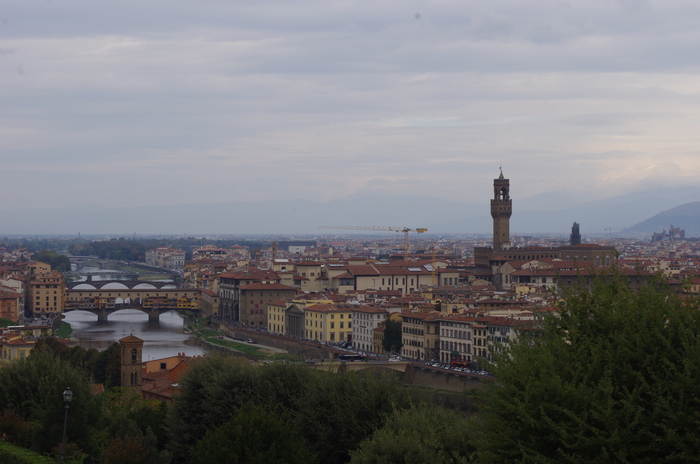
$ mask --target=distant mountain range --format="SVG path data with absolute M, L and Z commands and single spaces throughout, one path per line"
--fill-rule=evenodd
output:
M 629 228 L 626 232 L 637 233 L 642 233 L 661 232 L 664 228 L 668 231 L 671 226 L 678 227 L 686 231 L 686 237 L 700 235 L 700 201 L 696 202 L 690 202 L 662 212 Z
M 257 202 L 231 202 L 203 205 L 112 207 L 87 206 L 64 208 L 3 211 L 0 226 L 0 235 L 31 234 L 108 234 L 116 235 L 137 234 L 207 235 L 212 234 L 298 234 L 333 235 L 347 232 L 322 229 L 318 226 L 356 225 L 362 226 L 427 227 L 430 233 L 490 234 L 492 225 L 488 195 L 471 203 L 422 197 L 372 198 L 352 196 L 327 202 L 289 199 Z M 631 234 L 647 234 L 667 228 L 672 224 L 686 229 L 688 236 L 700 234 L 700 188 L 689 187 L 676 189 L 658 189 L 594 201 L 557 192 L 513 201 L 511 234 L 550 234 L 568 236 L 573 222 L 580 222 L 582 235 L 610 233 L 614 235 Z M 687 203 L 695 198 L 699 202 Z

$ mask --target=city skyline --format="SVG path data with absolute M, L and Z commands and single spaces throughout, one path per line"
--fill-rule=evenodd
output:
M 0 179 L 4 210 L 92 205 L 101 206 L 214 204 L 219 202 L 288 199 L 327 201 L 348 197 L 420 196 L 481 204 L 502 164 L 505 176 L 513 181 L 513 198 L 520 199 L 555 192 L 574 198 L 593 200 L 658 188 L 699 187 L 698 124 L 697 44 L 700 6 L 688 1 L 546 2 L 355 2 L 333 4 L 268 2 L 187 4 L 126 2 L 99 4 L 78 0 L 71 2 L 5 2 L 0 18 L 0 43 L 2 99 L 0 151 L 3 162 Z

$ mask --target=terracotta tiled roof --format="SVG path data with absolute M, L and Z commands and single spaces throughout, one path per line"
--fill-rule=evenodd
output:
M 246 285 L 240 287 L 240 290 L 293 290 L 297 290 L 296 288 L 281 284 L 275 284 L 254 283 Z

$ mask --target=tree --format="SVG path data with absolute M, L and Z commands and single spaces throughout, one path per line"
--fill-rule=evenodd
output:
M 167 423 L 170 439 L 167 449 L 172 452 L 173 463 L 184 463 L 190 460 L 190 449 L 210 431 L 226 423 L 246 405 L 260 406 L 285 422 L 290 423 L 307 442 L 310 450 L 323 464 L 346 463 L 351 450 L 378 428 L 394 409 L 410 407 L 411 402 L 407 392 L 398 380 L 353 372 L 334 374 L 311 369 L 304 365 L 273 364 L 257 367 L 240 358 L 213 356 L 194 364 L 182 381 L 181 392 L 176 398 Z
M 93 364 L 93 378 L 96 383 L 102 383 L 108 388 L 121 385 L 121 361 L 120 346 L 118 342 L 114 342 L 106 349 L 99 353 Z
M 34 450 L 48 452 L 57 443 L 61 443 L 65 409 L 62 394 L 66 387 L 70 387 L 74 394 L 69 411 L 67 436 L 69 441 L 75 442 L 82 450 L 90 450 L 92 436 L 101 419 L 97 402 L 91 391 L 91 383 L 89 377 L 85 371 L 78 369 L 55 357 L 48 350 L 31 359 L 22 359 L 0 369 L 0 411 L 13 410 L 16 414 L 38 423 L 34 436 Z
M 42 262 L 48 264 L 55 270 L 63 272 L 67 272 L 71 270 L 70 260 L 67 256 L 58 254 L 54 251 L 50 251 L 43 249 L 33 254 L 31 257 L 33 260 Z
M 407 391 L 397 379 L 352 371 L 341 374 L 329 374 L 320 372 L 308 386 L 306 393 L 300 398 L 296 422 L 297 428 L 310 444 L 312 450 L 324 464 L 342 464 L 348 461 L 350 450 L 354 450 L 360 442 L 370 436 L 376 429 L 381 427 L 389 414 L 398 409 L 406 409 L 411 407 L 411 399 Z
M 226 464 L 304 464 L 315 462 L 313 456 L 307 449 L 303 439 L 290 424 L 286 422 L 261 406 L 245 405 L 232 415 L 229 421 L 217 428 L 209 430 L 192 450 L 192 464 L 201 464 L 217 463 Z
M 382 428 L 376 430 L 372 436 L 361 442 L 357 450 L 351 452 L 351 464 L 420 464 L 424 463 L 439 464 L 464 464 L 472 462 L 471 457 L 475 450 L 469 440 L 472 427 L 468 420 L 451 411 L 432 405 L 425 404 L 406 410 L 398 410 L 393 413 Z
M 524 334 L 504 352 L 497 354 L 492 369 L 497 379 L 480 397 L 480 434 L 477 441 L 481 462 L 518 463 L 617 463 L 696 462 L 700 451 L 700 438 L 696 432 L 700 427 L 700 314 L 696 298 L 682 299 L 658 279 L 636 290 L 631 290 L 625 277 L 615 272 L 610 276 L 594 279 L 589 288 L 580 287 L 567 297 L 559 318 L 549 315 L 542 320 L 541 336 Z
M 393 352 L 400 353 L 403 345 L 402 342 L 402 326 L 401 322 L 388 319 L 385 322 L 383 346 L 385 352 Z
M 257 372 L 246 360 L 235 357 L 211 356 L 193 365 L 182 381 L 181 390 L 173 406 L 167 425 L 170 438 L 168 445 L 175 463 L 189 462 L 191 447 L 204 436 L 208 429 L 217 427 L 228 421 L 237 408 L 250 401 L 258 394 L 255 388 Z

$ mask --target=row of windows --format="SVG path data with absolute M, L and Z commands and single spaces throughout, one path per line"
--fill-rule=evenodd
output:
M 442 337 L 455 338 L 471 340 L 471 335 L 472 335 L 470 331 L 462 330 L 442 329 L 441 334 Z
M 420 335 L 420 336 L 424 335 L 424 330 L 411 327 L 403 327 L 402 330 L 403 333 L 416 335 Z
M 445 341 L 441 341 L 440 346 L 441 350 L 453 351 L 457 351 L 462 353 L 471 354 L 471 345 L 466 343 L 451 342 Z

